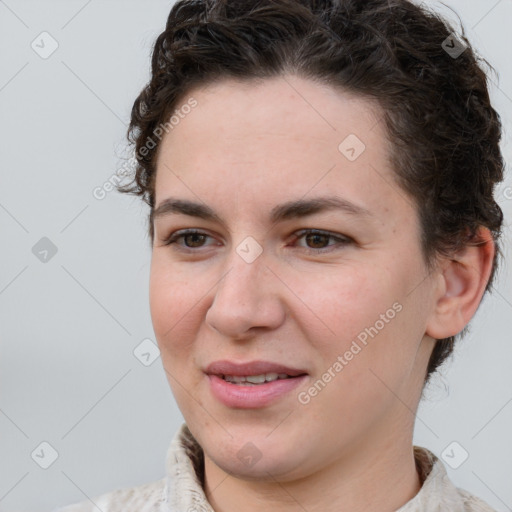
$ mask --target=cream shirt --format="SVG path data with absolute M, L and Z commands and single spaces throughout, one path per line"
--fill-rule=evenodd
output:
M 184 422 L 174 436 L 167 454 L 166 463 L 166 477 L 156 482 L 127 489 L 119 489 L 80 503 L 55 510 L 54 512 L 125 512 L 214 512 L 205 495 L 202 485 L 203 451 Z M 415 445 L 414 450 L 416 463 L 422 482 L 422 487 L 416 496 L 395 512 L 497 512 L 483 501 L 464 490 L 455 487 L 449 479 L 443 463 L 431 451 Z

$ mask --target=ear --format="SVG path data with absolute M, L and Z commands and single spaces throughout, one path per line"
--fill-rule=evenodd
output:
M 469 322 L 475 313 L 481 301 L 491 273 L 495 250 L 495 244 L 488 228 L 481 227 L 477 234 L 478 245 L 468 245 L 450 257 L 445 259 L 440 263 L 439 284 L 436 290 L 436 300 L 433 311 L 427 323 L 426 334 L 436 339 L 448 338 L 460 332 Z

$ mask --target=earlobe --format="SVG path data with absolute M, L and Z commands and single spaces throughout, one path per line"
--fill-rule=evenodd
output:
M 492 269 L 495 250 L 494 242 L 488 229 L 481 227 L 478 233 L 479 244 L 467 245 L 448 259 L 444 260 L 439 270 L 441 283 L 438 290 L 433 312 L 427 324 L 426 334 L 436 339 L 448 338 L 460 332 L 469 322 L 478 308 L 486 288 Z

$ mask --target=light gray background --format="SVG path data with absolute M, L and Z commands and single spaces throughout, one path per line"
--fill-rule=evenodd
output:
M 163 477 L 165 452 L 182 419 L 166 381 L 159 359 L 146 368 L 132 353 L 145 338 L 154 339 L 148 305 L 149 248 L 146 233 L 146 209 L 138 199 L 111 192 L 102 200 L 94 199 L 92 190 L 106 182 L 122 164 L 125 153 L 124 135 L 132 103 L 148 76 L 151 45 L 163 28 L 172 2 L 76 0 L 42 1 L 0 0 L 0 220 L 1 226 L 0 307 L 0 512 L 45 511 L 117 488 L 145 483 Z M 509 168 L 507 178 L 497 194 L 506 215 L 506 263 L 501 270 L 492 296 L 486 298 L 472 323 L 472 333 L 458 346 L 455 358 L 432 383 L 418 414 L 415 441 L 439 454 L 454 440 L 470 453 L 466 462 L 448 473 L 455 483 L 481 496 L 499 511 L 512 510 L 512 450 L 510 436 L 512 421 L 512 349 L 510 330 L 512 323 L 510 218 L 512 213 L 512 180 Z M 499 72 L 499 83 L 492 86 L 493 100 L 505 123 L 504 151 L 509 165 L 512 158 L 512 67 L 509 54 L 512 48 L 512 1 L 451 0 L 446 2 L 460 13 L 472 42 Z M 60 46 L 48 59 L 41 58 L 30 46 L 43 30 L 49 32 Z M 60 454 L 47 470 L 40 468 L 30 455 L 45 440 Z M 48 237 L 59 250 L 46 264 L 35 257 L 31 248 L 43 237 Z

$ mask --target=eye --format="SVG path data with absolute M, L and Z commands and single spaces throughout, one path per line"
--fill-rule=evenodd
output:
M 190 249 L 194 249 L 199 248 L 204 246 L 207 239 L 212 238 L 207 234 L 200 231 L 194 230 L 183 230 L 172 233 L 168 238 L 164 240 L 164 245 L 170 245 L 174 244 L 185 250 Z
M 315 229 L 305 229 L 295 233 L 295 240 L 299 240 L 303 239 L 307 245 L 306 247 L 302 246 L 302 248 L 314 253 L 327 252 L 348 244 L 353 243 L 353 239 L 349 237 Z
M 354 240 L 349 237 L 316 229 L 304 229 L 294 234 L 294 242 L 301 240 L 305 241 L 306 246 L 296 245 L 306 252 L 316 253 L 329 252 L 336 249 L 354 242 Z M 193 252 L 197 249 L 208 246 L 207 241 L 214 238 L 207 234 L 198 230 L 189 229 L 174 232 L 169 237 L 164 240 L 164 245 L 174 245 L 181 250 Z

